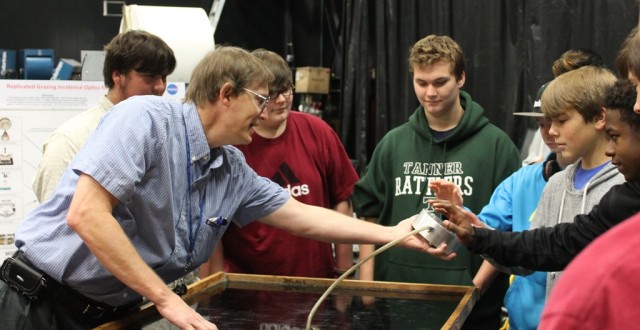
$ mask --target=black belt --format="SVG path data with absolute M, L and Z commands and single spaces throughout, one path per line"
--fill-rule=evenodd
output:
M 20 261 L 25 265 L 30 268 L 30 271 L 42 274 L 44 294 L 55 300 L 60 304 L 75 312 L 84 318 L 95 321 L 100 320 L 105 322 L 116 318 L 137 307 L 142 304 L 142 299 L 120 306 L 114 307 L 94 300 L 84 296 L 72 289 L 59 283 L 43 272 L 42 272 L 32 265 L 19 249 L 12 258 Z M 6 282 L 10 284 L 4 276 L 0 276 Z M 15 289 L 20 292 L 15 286 L 9 285 Z M 37 299 L 35 296 L 29 296 L 33 299 Z

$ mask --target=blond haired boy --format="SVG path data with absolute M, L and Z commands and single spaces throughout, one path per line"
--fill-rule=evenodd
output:
M 531 228 L 553 226 L 559 223 L 573 221 L 575 215 L 588 213 L 612 186 L 623 183 L 624 179 L 605 152 L 608 142 L 608 137 L 605 130 L 605 112 L 604 104 L 606 92 L 616 81 L 615 75 L 605 68 L 587 66 L 561 75 L 550 83 L 541 99 L 542 111 L 552 122 L 549 134 L 555 137 L 555 141 L 561 155 L 566 159 L 580 159 L 574 164 L 570 165 L 563 171 L 551 177 L 541 197 Z M 560 272 L 549 272 L 547 278 L 547 296 L 560 275 Z

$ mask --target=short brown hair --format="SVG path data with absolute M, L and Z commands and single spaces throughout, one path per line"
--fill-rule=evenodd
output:
M 160 75 L 165 77 L 172 73 L 176 66 L 176 58 L 171 48 L 159 37 L 148 32 L 140 30 L 131 30 L 115 36 L 104 48 L 105 54 L 105 60 L 103 68 L 103 73 L 105 84 L 108 88 L 114 87 L 115 83 L 112 77 L 113 72 L 127 73 L 134 69 L 141 73 L 152 76 Z
M 554 62 L 552 66 L 552 72 L 555 77 L 567 72 L 584 66 L 591 65 L 601 67 L 605 67 L 604 60 L 599 54 L 592 50 L 588 49 L 571 49 L 566 51 L 556 60 Z
M 412 74 L 414 66 L 422 68 L 440 61 L 445 61 L 451 64 L 456 79 L 461 79 L 465 69 L 465 61 L 463 52 L 460 46 L 454 40 L 447 36 L 429 35 L 414 44 L 411 49 L 408 61 L 409 69 Z
M 622 77 L 628 77 L 629 70 L 638 78 L 640 78 L 640 36 L 637 25 L 629 34 L 623 42 L 619 51 L 615 62 L 616 66 Z
M 616 76 L 609 69 L 592 66 L 586 66 L 565 73 L 560 75 L 550 82 L 541 97 L 541 108 L 546 117 L 553 118 L 561 115 L 569 109 L 574 109 L 579 112 L 586 122 L 593 120 L 600 113 L 605 101 L 605 96 L 609 88 L 615 84 Z
M 215 103 L 220 90 L 225 83 L 230 83 L 233 87 L 232 95 L 238 95 L 245 88 L 251 84 L 256 83 L 262 86 L 267 86 L 273 79 L 273 75 L 263 63 L 247 51 L 239 47 L 227 46 L 220 46 L 209 52 L 197 65 L 193 71 L 186 95 L 184 100 L 193 102 L 199 107 L 204 106 L 207 101 Z
M 264 49 L 257 49 L 251 52 L 251 53 L 259 59 L 274 75 L 274 80 L 269 83 L 269 95 L 291 88 L 293 85 L 293 80 L 292 73 L 286 61 L 277 53 Z

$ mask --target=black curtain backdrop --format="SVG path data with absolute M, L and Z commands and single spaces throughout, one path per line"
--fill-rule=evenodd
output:
M 251 50 L 258 48 L 266 48 L 283 56 L 294 55 L 293 67 L 318 66 L 332 67 L 336 61 L 342 61 L 341 57 L 337 58 L 336 54 L 341 54 L 340 47 L 343 42 L 339 33 L 342 20 L 342 0 L 265 0 L 261 1 L 227 0 L 215 34 L 215 43 L 239 46 Z M 289 49 L 286 44 L 292 44 Z
M 344 47 L 344 65 L 341 69 L 343 80 L 342 112 L 340 133 L 347 149 L 360 167 L 366 165 L 377 142 L 391 129 L 405 122 L 419 104 L 414 93 L 407 62 L 410 47 L 418 40 L 429 34 L 449 35 L 462 46 L 466 60 L 466 83 L 463 89 L 485 108 L 485 115 L 496 125 L 509 134 L 518 146 L 522 144 L 526 129 L 535 127 L 535 122 L 527 118 L 515 117 L 512 113 L 530 108 L 537 89 L 543 83 L 552 79 L 551 66 L 554 60 L 565 51 L 572 48 L 590 48 L 602 55 L 608 67 L 615 71 L 614 61 L 621 42 L 638 21 L 638 6 L 636 0 L 537 0 L 500 0 L 488 1 L 466 0 L 388 0 L 384 1 L 344 0 L 344 22 L 341 32 L 347 42 Z

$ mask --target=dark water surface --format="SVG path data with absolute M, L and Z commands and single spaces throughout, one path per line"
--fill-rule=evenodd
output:
M 321 294 L 302 292 L 269 291 L 227 288 L 217 295 L 203 299 L 198 303 L 197 311 L 217 325 L 221 329 L 293 330 L 305 329 L 308 315 Z M 440 329 L 457 306 L 458 301 L 446 301 L 391 298 L 376 298 L 372 305 L 364 307 L 361 296 L 332 295 L 325 300 L 314 316 L 312 323 L 313 328 L 325 330 L 334 329 Z

